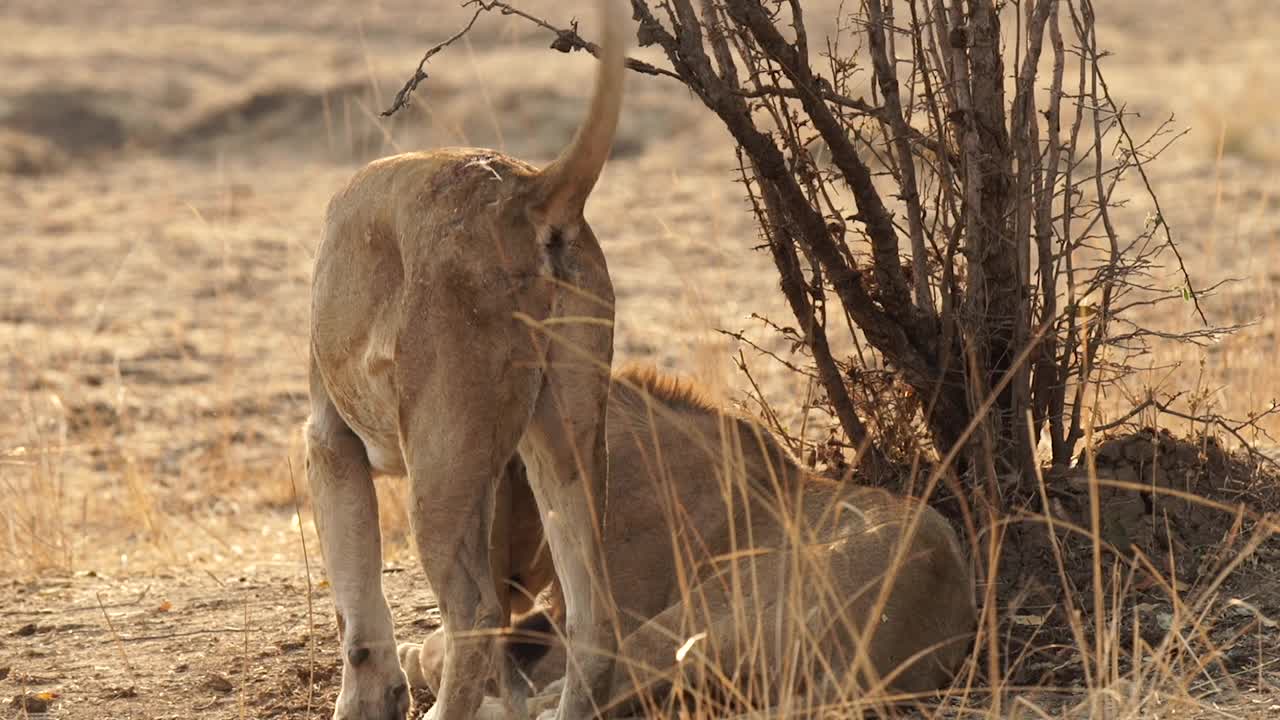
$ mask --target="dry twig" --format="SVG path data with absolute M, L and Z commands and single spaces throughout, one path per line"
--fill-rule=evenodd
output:
M 389 117 L 408 104 L 410 97 L 422 81 L 428 78 L 424 68 L 429 59 L 465 35 L 472 27 L 479 16 L 486 8 L 480 7 L 473 14 L 467 25 L 449 38 L 427 50 L 421 59 L 413 75 L 396 94 L 390 107 L 380 113 L 384 117 Z
M 555 38 L 550 47 L 561 52 L 583 50 L 598 58 L 600 49 L 595 43 L 588 42 L 579 35 L 575 21 L 570 28 L 559 28 L 536 16 L 516 8 L 505 2 L 482 0 L 469 0 L 462 5 L 466 7 L 474 6 L 475 10 L 467 24 L 454 35 L 432 47 L 425 53 L 411 77 L 396 94 L 391 105 L 379 114 L 383 117 L 390 117 L 407 105 L 412 94 L 428 76 L 424 69 L 426 63 L 433 56 L 467 34 L 481 14 L 497 10 L 500 14 L 520 17 L 555 34 Z M 679 78 L 674 73 L 633 58 L 626 58 L 626 68 L 643 74 Z

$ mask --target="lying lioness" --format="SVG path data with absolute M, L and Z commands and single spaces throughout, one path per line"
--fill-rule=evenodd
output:
M 652 708 L 675 688 L 697 689 L 723 697 L 726 705 L 775 704 L 800 694 L 822 703 L 884 691 L 925 692 L 946 686 L 967 653 L 976 618 L 970 569 L 953 530 L 935 510 L 880 490 L 834 483 L 803 469 L 776 439 L 755 422 L 722 411 L 694 387 L 647 369 L 626 369 L 615 375 L 607 415 L 610 477 L 604 524 L 607 575 L 619 609 L 621 644 L 612 687 L 612 712 Z M 531 598 L 556 580 L 541 540 L 537 510 L 519 467 L 512 465 L 506 477 L 510 502 L 505 539 L 496 526 L 494 544 L 509 543 L 511 564 L 500 592 L 510 592 L 514 612 L 528 610 Z M 446 648 L 439 630 L 421 646 L 401 645 L 400 656 L 412 685 L 437 688 Z M 559 620 L 561 601 L 552 587 L 550 609 L 515 623 L 518 632 Z M 535 686 L 554 678 L 565 665 L 547 662 L 546 673 L 535 659 L 525 663 Z M 528 654 L 526 643 L 512 641 L 512 655 Z M 486 702 L 485 709 L 501 715 L 500 706 Z

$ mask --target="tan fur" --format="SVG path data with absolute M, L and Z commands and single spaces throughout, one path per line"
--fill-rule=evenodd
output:
M 473 681 L 494 671 L 494 635 L 511 614 L 508 593 L 495 591 L 492 572 L 536 560 L 503 544 L 490 552 L 490 529 L 531 523 L 544 533 L 565 591 L 566 623 L 578 643 L 556 717 L 582 719 L 605 697 L 612 670 L 611 600 L 596 579 L 604 577 L 597 531 L 607 469 L 604 426 L 612 351 L 613 292 L 603 253 L 581 212 L 609 152 L 620 107 L 623 66 L 623 25 L 617 0 L 601 0 L 605 31 L 595 91 L 585 123 L 560 157 L 542 170 L 494 151 L 464 148 L 405 154 L 373 162 L 359 172 L 329 205 L 313 278 L 307 467 L 318 530 L 336 607 L 343 652 L 342 686 L 333 717 L 345 720 L 402 720 L 408 709 L 408 693 L 381 584 L 381 550 L 372 473 L 407 474 L 411 488 L 409 512 L 418 553 L 440 603 L 448 652 L 434 716 L 451 720 L 474 716 L 484 689 Z M 509 519 L 511 484 L 497 481 L 517 451 L 528 474 L 524 491 L 546 510 L 545 523 L 526 497 L 519 518 Z M 523 715 L 524 699 L 504 691 L 510 713 Z
M 842 485 L 814 476 L 799 466 L 776 439 L 755 422 L 720 411 L 696 386 L 645 368 L 618 372 L 608 410 L 611 497 L 605 521 L 606 561 L 621 619 L 623 642 L 612 688 L 615 700 L 635 711 L 634 686 L 703 682 L 695 669 L 712 664 L 745 688 L 752 677 L 756 702 L 777 703 L 789 693 L 806 692 L 823 701 L 879 689 L 922 693 L 945 686 L 966 655 L 975 620 L 973 578 L 954 531 L 935 510 L 880 490 Z M 530 549 L 540 543 L 534 524 L 513 522 L 505 539 L 495 527 L 495 542 L 535 560 L 532 567 L 512 566 L 507 576 L 538 579 L 547 575 Z M 412 659 L 411 682 L 434 688 L 446 648 L 433 636 L 422 647 L 402 648 L 402 655 Z M 793 642 L 804 645 L 802 656 L 826 658 L 827 667 L 795 669 L 805 683 L 820 677 L 823 687 L 800 687 L 785 680 Z M 681 668 L 676 668 L 675 649 L 698 632 L 707 632 Z M 555 661 L 535 672 L 536 685 L 555 678 Z M 898 571 L 883 600 L 878 593 L 896 559 Z M 532 511 L 526 506 L 512 504 L 511 519 Z M 519 498 L 519 475 L 511 474 L 512 498 Z M 525 583 L 525 591 L 537 593 L 544 587 Z
M 691 380 L 680 376 L 664 373 L 651 364 L 631 363 L 614 371 L 614 381 L 649 395 L 652 399 L 674 408 L 712 412 L 722 412 L 721 407 L 711 398 L 711 394 Z

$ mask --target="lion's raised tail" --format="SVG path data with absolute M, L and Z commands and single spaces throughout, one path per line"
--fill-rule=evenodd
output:
M 622 0 L 600 0 L 599 5 L 603 23 L 603 34 L 593 97 L 586 117 L 572 140 L 557 159 L 541 170 L 539 174 L 541 205 L 547 223 L 553 227 L 562 226 L 580 217 L 588 197 L 600 175 L 613 143 L 622 101 L 625 52 L 625 19 L 619 6 Z

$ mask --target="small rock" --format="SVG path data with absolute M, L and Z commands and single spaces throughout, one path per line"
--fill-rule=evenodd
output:
M 103 694 L 104 699 L 119 699 L 136 698 L 138 694 L 136 689 L 133 685 L 128 687 L 120 687 L 108 688 Z
M 12 633 L 13 636 L 20 637 L 29 637 L 35 635 L 38 631 L 38 626 L 34 623 L 29 623 L 22 626 Z
M 302 683 L 307 684 L 313 682 L 324 682 L 332 678 L 334 674 L 334 666 L 326 664 L 314 666 L 309 665 L 295 665 L 294 670 L 297 676 Z
M 307 641 L 303 639 L 288 639 L 280 642 L 278 646 L 281 652 L 291 652 L 307 647 Z
M 10 703 L 11 707 L 30 713 L 47 713 L 54 698 L 53 693 L 26 693 L 14 696 Z
M 6 679 L 10 673 L 11 669 L 9 666 L 0 666 L 0 680 Z
M 229 679 L 224 676 L 215 673 L 209 675 L 205 682 L 205 687 L 221 693 L 227 693 L 233 691 L 233 685 Z
M 1154 647 L 1163 641 L 1172 626 L 1173 616 L 1165 607 L 1151 603 L 1140 603 L 1133 608 L 1137 611 L 1137 621 L 1139 625 L 1139 633 L 1146 642 Z

